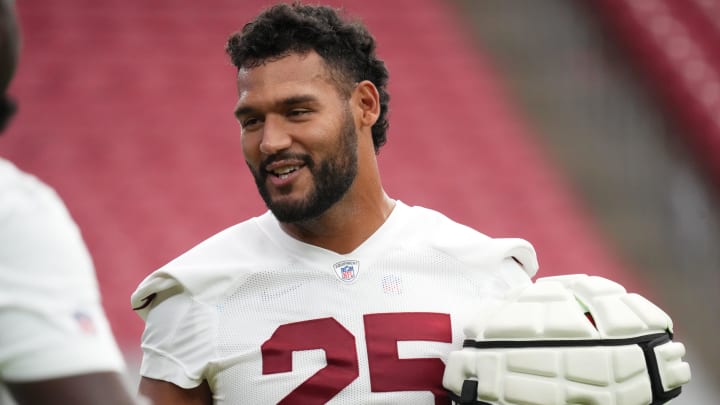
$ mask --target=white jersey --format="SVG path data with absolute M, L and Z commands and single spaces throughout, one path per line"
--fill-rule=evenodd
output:
M 441 383 L 447 354 L 462 347 L 463 328 L 476 314 L 511 287 L 529 284 L 538 266 L 532 246 L 521 239 L 492 239 L 426 208 L 408 206 L 398 201 L 388 220 L 353 253 L 341 254 L 300 242 L 285 234 L 271 212 L 244 222 L 215 235 L 144 279 L 132 297 L 133 306 L 147 322 L 142 341 L 142 376 L 166 381 L 191 389 L 207 379 L 217 404 L 382 404 L 397 403 L 420 404 L 448 403 Z
M 55 192 L 34 177 L 22 172 L 6 160 L 0 159 L 0 381 L 26 382 L 94 372 L 124 371 L 124 361 L 113 337 L 101 305 L 93 264 L 76 225 Z

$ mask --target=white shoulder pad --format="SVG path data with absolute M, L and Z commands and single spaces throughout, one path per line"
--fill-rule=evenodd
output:
M 485 340 L 490 339 L 576 339 L 633 337 L 649 333 L 672 332 L 672 322 L 669 316 L 654 304 L 638 294 L 630 294 L 619 284 L 601 277 L 577 274 L 573 275 L 540 278 L 533 284 L 522 289 L 511 291 L 506 300 L 496 311 L 488 311 L 485 316 L 466 328 L 468 338 Z
M 681 360 L 685 353 L 684 344 L 673 341 L 671 318 L 664 312 L 641 295 L 628 293 L 621 285 L 605 278 L 578 274 L 537 279 L 534 284 L 511 291 L 503 302 L 484 311 L 478 319 L 466 328 L 467 339 L 462 350 L 451 352 L 446 366 L 443 384 L 451 393 L 453 400 L 461 404 L 484 404 L 515 405 L 522 404 L 553 405 L 569 403 L 586 403 L 616 405 L 635 405 L 662 404 L 680 394 L 681 386 L 691 380 L 690 366 Z

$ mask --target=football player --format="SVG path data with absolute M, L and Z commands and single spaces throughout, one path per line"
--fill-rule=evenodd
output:
M 80 405 L 134 405 L 134 394 L 126 387 L 124 379 L 125 366 L 102 308 L 92 261 L 76 225 L 56 192 L 35 177 L 21 171 L 6 159 L 0 160 L 0 384 L 5 384 L 14 400 L 21 405 L 67 404 Z M 0 0 L 0 128 L 4 128 L 15 110 L 15 105 L 7 95 L 7 88 L 15 71 L 20 41 L 20 34 L 13 0 Z
M 237 70 L 235 115 L 241 127 L 242 152 L 269 211 L 217 234 L 146 278 L 133 295 L 133 305 L 147 323 L 142 341 L 141 392 L 158 404 L 227 404 L 404 403 L 423 404 L 446 403 L 450 399 L 442 385 L 443 359 L 451 349 L 462 346 L 462 325 L 469 323 L 484 302 L 499 299 L 508 288 L 529 284 L 537 265 L 532 245 L 520 239 L 493 239 L 425 208 L 409 206 L 388 196 L 382 188 L 376 157 L 386 139 L 388 104 L 388 71 L 376 55 L 374 39 L 361 24 L 341 19 L 333 8 L 294 4 L 271 7 L 228 40 L 227 50 Z

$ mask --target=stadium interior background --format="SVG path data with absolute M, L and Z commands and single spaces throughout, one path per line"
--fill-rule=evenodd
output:
M 718 197 L 720 165 L 720 0 L 601 0 L 590 2 L 567 0 L 331 0 L 364 20 L 379 40 L 379 51 L 391 73 L 391 124 L 388 143 L 378 156 L 388 194 L 411 204 L 427 206 L 493 236 L 520 236 L 536 244 L 543 276 L 567 273 L 595 274 L 611 278 L 657 302 L 674 319 L 676 337 L 686 345 L 694 376 L 680 403 L 717 404 L 720 356 L 714 342 L 720 334 L 720 227 Z M 81 228 L 94 259 L 106 310 L 130 366 L 129 383 L 135 384 L 142 322 L 129 308 L 129 295 L 145 275 L 210 235 L 264 209 L 242 159 L 238 126 L 231 113 L 235 100 L 234 71 L 224 53 L 224 40 L 269 2 L 258 0 L 67 0 L 63 1 L 21 0 L 17 2 L 23 33 L 22 59 L 10 93 L 19 101 L 19 112 L 0 141 L 0 154 L 55 187 Z

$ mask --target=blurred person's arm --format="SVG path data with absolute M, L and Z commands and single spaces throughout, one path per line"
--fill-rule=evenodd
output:
M 180 387 L 172 383 L 165 381 L 142 377 L 139 388 L 140 394 L 151 401 L 153 405 L 209 405 L 213 403 L 212 394 L 206 381 L 194 388 L 186 389 Z
M 129 393 L 120 374 L 115 372 L 100 372 L 31 382 L 14 383 L 5 382 L 14 400 L 20 405 L 64 404 L 83 405 L 95 405 L 99 404 L 110 405 L 132 405 L 136 403 Z

